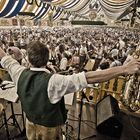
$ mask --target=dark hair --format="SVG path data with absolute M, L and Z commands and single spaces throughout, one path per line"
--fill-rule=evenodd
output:
M 101 70 L 109 68 L 109 62 L 104 62 L 100 64 L 100 68 L 103 69 Z
M 29 62 L 35 67 L 39 67 L 46 66 L 47 63 L 49 58 L 49 51 L 47 47 L 45 45 L 38 41 L 34 41 L 30 43 L 29 43 L 27 47 L 28 48 L 27 51 Z
M 68 55 L 65 51 L 63 54 L 64 58 L 65 57 L 68 59 L 69 56 Z
M 61 54 L 64 52 L 65 48 L 63 44 L 60 44 L 59 46 L 59 50 Z
M 10 46 L 14 46 L 14 42 L 9 42 L 8 46 L 9 45 Z

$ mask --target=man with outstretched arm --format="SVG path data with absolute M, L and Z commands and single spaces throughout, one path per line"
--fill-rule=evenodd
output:
M 62 134 L 60 133 L 61 127 L 65 122 L 67 118 L 67 112 L 65 108 L 64 95 L 82 90 L 82 89 L 87 87 L 88 84 L 92 84 L 97 82 L 97 83 L 106 81 L 121 75 L 125 75 L 132 74 L 140 72 L 140 61 L 135 59 L 130 60 L 127 64 L 120 66 L 110 68 L 105 70 L 99 71 L 82 72 L 77 74 L 69 75 L 52 74 L 46 69 L 46 65 L 48 61 L 49 57 L 49 51 L 47 47 L 43 44 L 38 41 L 29 43 L 27 51 L 28 59 L 30 65 L 30 69 L 20 65 L 16 60 L 9 56 L 0 48 L 0 58 L 2 67 L 7 70 L 16 86 L 17 86 L 17 93 L 21 102 L 24 111 L 26 115 L 26 133 L 28 140 L 38 139 L 47 140 L 58 140 L 62 139 Z

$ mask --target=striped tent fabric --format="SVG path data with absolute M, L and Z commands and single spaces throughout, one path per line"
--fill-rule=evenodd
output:
M 107 17 L 110 19 L 116 20 L 119 16 L 131 6 L 135 3 L 135 0 L 0 0 L 0 17 L 9 18 L 17 16 L 20 12 L 22 12 L 26 13 L 26 12 L 30 13 L 34 13 L 35 16 L 33 17 L 26 17 L 33 20 L 43 19 L 48 18 L 48 15 L 51 11 L 53 14 L 53 20 L 58 20 L 64 17 L 64 18 L 69 16 L 72 15 L 75 17 L 79 17 L 81 18 L 88 17 L 90 12 L 91 12 L 90 6 L 91 4 L 93 9 L 95 4 L 97 14 L 102 10 L 106 16 Z
M 17 1 L 13 0 L 7 0 L 9 1 L 5 2 L 4 6 L 4 10 L 3 8 L 0 13 L 0 17 L 4 17 L 8 14 L 9 14 L 12 9 L 13 11 L 13 6 L 14 8 L 16 4 L 17 6 Z
M 99 2 L 101 6 L 102 9 L 108 18 L 115 20 L 118 18 L 116 17 L 118 17 L 129 7 L 133 4 L 134 4 L 135 1 L 133 0 L 99 0 Z
M 16 2 L 12 9 L 8 14 L 8 15 L 5 16 L 6 18 L 10 18 L 15 16 L 19 13 L 23 6 L 25 2 L 25 0 L 20 0 L 16 1 Z

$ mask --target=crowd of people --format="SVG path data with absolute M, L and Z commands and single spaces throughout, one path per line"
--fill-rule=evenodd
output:
M 5 48 L 4 49 L 23 65 L 28 66 L 26 54 L 27 45 L 33 41 L 39 41 L 47 46 L 49 50 L 49 61 L 47 67 L 52 72 L 54 73 L 62 71 L 72 70 L 76 70 L 76 72 L 83 71 L 88 71 L 84 67 L 89 59 L 95 59 L 95 64 L 93 70 L 101 69 L 105 69 L 111 67 L 122 65 L 125 61 L 128 56 L 133 54 L 137 50 L 139 50 L 140 44 L 139 30 L 131 30 L 115 28 L 111 28 L 87 27 L 83 28 L 77 27 L 79 28 L 55 28 L 49 31 L 45 30 L 37 29 L 22 29 L 22 35 L 19 29 L 11 30 L 0 30 L 1 42 Z
M 17 87 L 17 93 L 23 109 L 26 115 L 26 133 L 28 140 L 40 139 L 43 140 L 62 140 L 61 126 L 64 124 L 67 118 L 67 111 L 65 108 L 64 95 L 77 92 L 85 88 L 90 84 L 107 81 L 118 76 L 131 74 L 140 73 L 140 60 L 134 59 L 139 57 L 140 37 L 139 35 L 140 31 L 114 28 L 99 28 L 87 27 L 83 28 L 79 27 L 80 28 L 54 28 L 52 31 L 27 29 L 22 30 L 22 33 L 19 29 L 13 30 L 1 30 L 0 33 L 1 34 L 0 53 L 1 67 L 8 71 L 12 80 Z M 95 63 L 90 71 L 85 67 L 89 59 L 94 59 Z

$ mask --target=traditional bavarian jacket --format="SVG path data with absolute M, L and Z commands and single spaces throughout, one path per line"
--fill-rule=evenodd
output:
M 33 123 L 49 127 L 55 127 L 61 125 L 65 123 L 67 117 L 66 116 L 67 112 L 65 108 L 64 100 L 64 96 L 61 100 L 54 104 L 51 103 L 48 97 L 48 93 L 46 93 L 48 85 L 49 80 L 52 75 L 43 71 L 32 71 L 28 69 L 25 69 L 21 74 L 18 81 L 18 87 L 17 91 L 19 96 L 20 102 L 21 100 L 22 107 L 29 121 L 33 122 Z

